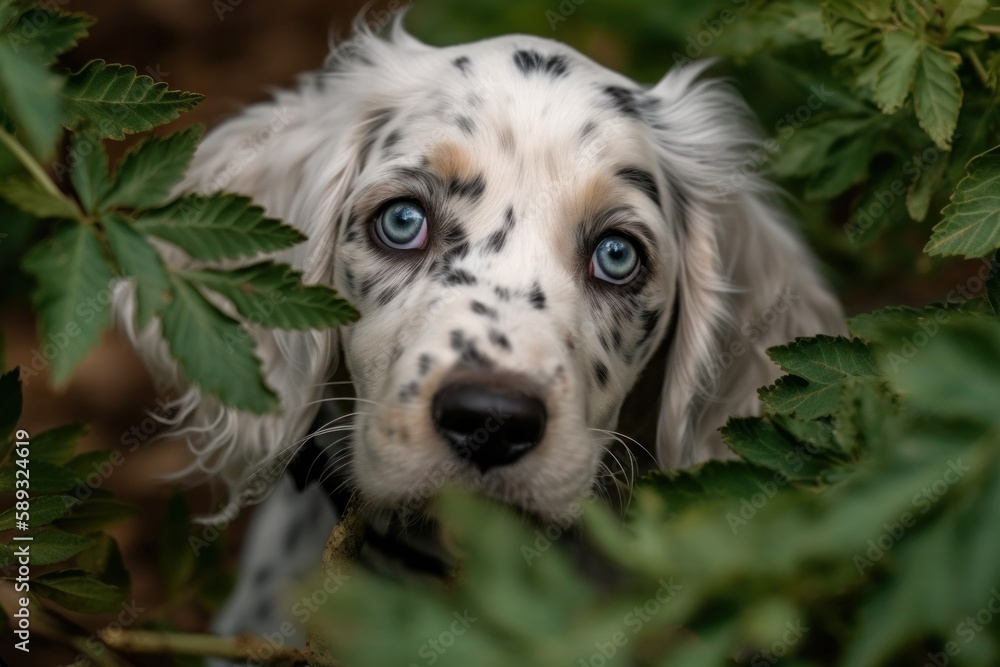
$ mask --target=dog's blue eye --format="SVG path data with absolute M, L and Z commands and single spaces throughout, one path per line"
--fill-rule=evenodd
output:
M 428 223 L 426 213 L 420 204 L 412 201 L 397 201 L 386 206 L 380 214 L 376 223 L 376 230 L 380 240 L 388 246 L 395 249 L 411 249 L 422 248 L 426 243 L 428 235 Z
M 633 242 L 621 236 L 612 235 L 604 238 L 598 244 L 591 258 L 591 274 L 600 279 L 615 284 L 624 284 L 630 282 L 637 275 L 640 265 L 638 252 Z

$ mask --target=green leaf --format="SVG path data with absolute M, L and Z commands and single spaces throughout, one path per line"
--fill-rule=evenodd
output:
M 131 582 L 129 573 L 125 566 L 121 551 L 115 539 L 105 534 L 99 534 L 95 536 L 96 542 L 93 547 L 81 553 L 77 560 L 77 565 L 95 578 L 124 590 L 128 590 Z
M 743 418 L 732 417 L 721 430 L 724 441 L 733 451 L 752 464 L 780 473 L 790 480 L 814 480 L 824 471 L 826 465 L 824 460 L 798 443 L 786 437 L 769 421 L 757 417 Z
M 110 214 L 103 217 L 102 221 L 112 253 L 120 265 L 123 276 L 132 278 L 136 292 L 136 325 L 138 330 L 144 329 L 153 315 L 161 312 L 168 302 L 171 288 L 167 271 L 159 254 L 143 235 L 136 231 L 128 220 L 116 214 Z
M 162 205 L 176 184 L 181 180 L 193 156 L 204 127 L 197 125 L 162 138 L 149 137 L 128 152 L 119 164 L 112 186 L 100 202 L 107 207 L 150 208 Z
M 62 79 L 48 71 L 35 52 L 26 49 L 18 51 L 5 40 L 0 40 L 0 97 L 2 108 L 13 122 L 17 130 L 17 135 L 35 158 L 45 161 L 52 157 L 60 132 L 58 91 L 63 85 Z M 4 125 L 0 122 L 0 131 Z
M 223 314 L 193 286 L 181 279 L 172 279 L 174 298 L 162 314 L 162 329 L 172 355 L 179 363 L 189 380 L 228 405 L 260 413 L 274 409 L 278 405 L 276 396 L 263 380 L 260 361 L 255 355 L 255 343 L 251 335 L 236 321 Z
M 181 113 L 191 109 L 202 100 L 203 96 L 186 92 L 169 90 L 166 83 L 157 83 L 150 77 L 138 74 L 134 67 L 107 63 L 102 60 L 95 60 L 88 63 L 78 72 L 70 76 L 63 93 L 64 104 L 63 123 L 73 130 L 85 121 L 98 128 L 102 136 L 122 140 L 128 134 L 147 131 L 177 118 Z
M 77 42 L 88 34 L 88 28 L 94 24 L 94 19 L 86 14 L 78 13 L 70 13 L 39 8 L 31 8 L 24 12 L 11 29 L 7 37 L 11 45 L 16 49 L 26 46 L 38 52 L 46 64 L 53 62 L 57 56 L 75 46 Z
M 985 256 L 1000 247 L 1000 146 L 973 159 L 967 166 L 967 175 L 957 186 L 950 203 L 942 212 L 942 221 L 934 227 L 932 236 L 923 251 L 931 255 L 962 255 L 968 258 Z
M 266 217 L 262 208 L 255 206 L 249 198 L 231 194 L 216 194 L 208 196 L 187 195 L 158 210 L 148 211 L 138 218 L 136 225 L 143 232 L 157 236 L 178 246 L 194 259 L 209 261 L 240 258 L 288 248 L 306 240 L 299 231 L 272 218 Z
M 75 556 L 86 549 L 91 547 L 96 543 L 91 539 L 71 534 L 52 528 L 45 528 L 37 531 L 30 531 L 24 535 L 32 537 L 31 542 L 12 542 L 8 546 L 15 548 L 19 545 L 28 545 L 30 549 L 31 566 L 50 565 L 63 562 Z M 0 562 L 0 566 L 9 565 L 13 562 L 4 563 Z
M 78 503 L 77 499 L 67 496 L 40 496 L 29 500 L 29 518 L 27 522 L 30 528 L 37 528 L 49 524 L 65 515 Z M 17 516 L 19 512 L 15 507 L 0 513 L 0 531 L 12 530 L 16 528 Z M 34 483 L 31 488 L 34 492 Z
M 77 478 L 66 469 L 44 461 L 31 461 L 28 468 L 30 476 L 32 491 L 42 493 L 56 493 L 71 490 L 77 485 Z M 10 466 L 0 469 L 0 492 L 13 492 L 16 487 L 15 482 L 18 478 L 15 473 L 15 467 Z
M 989 9 L 990 4 L 989 0 L 938 0 L 945 12 L 946 18 L 945 27 L 949 32 L 953 32 L 958 28 L 971 22 L 977 19 Z
M 925 43 L 907 31 L 898 30 L 887 33 L 883 39 L 883 52 L 880 58 L 873 88 L 874 98 L 879 108 L 886 114 L 892 114 L 900 109 L 908 97 L 915 75 L 917 63 Z
M 787 135 L 787 139 L 781 142 L 781 148 L 772 165 L 772 170 L 775 175 L 782 178 L 802 177 L 817 173 L 825 168 L 830 161 L 828 156 L 834 147 L 858 135 L 871 126 L 871 118 L 850 116 L 829 116 L 819 118 L 812 124 L 803 126 L 796 131 Z
M 767 355 L 785 371 L 810 381 L 825 384 L 831 384 L 857 377 L 878 377 L 878 371 L 871 353 L 866 344 L 861 340 L 821 335 L 809 338 L 798 338 L 790 344 L 773 347 L 767 350 Z
M 110 499 L 96 497 L 85 500 L 73 509 L 72 513 L 59 519 L 55 524 L 59 528 L 66 531 L 81 534 L 86 534 L 103 529 L 107 526 L 134 517 L 138 512 L 138 507 Z
M 956 70 L 961 62 L 960 55 L 932 46 L 927 46 L 921 53 L 917 67 L 914 88 L 915 109 L 919 124 L 939 148 L 946 151 L 950 150 L 962 102 L 963 89 Z
M 27 213 L 40 218 L 76 218 L 80 217 L 79 211 L 74 203 L 64 195 L 52 193 L 31 176 L 23 175 L 9 177 L 0 181 L 0 197 L 8 201 Z
M 812 419 L 834 413 L 837 409 L 840 395 L 840 385 L 809 382 L 796 376 L 785 376 L 780 378 L 772 385 L 758 389 L 758 396 L 769 413 L 774 414 L 794 414 L 803 419 Z
M 993 257 L 991 264 L 991 269 L 985 281 L 985 288 L 987 300 L 994 315 L 1000 316 L 1000 252 Z
M 932 164 L 923 166 L 916 180 L 911 183 L 907 190 L 906 203 L 907 210 L 913 220 L 921 222 L 925 219 L 934 193 L 940 186 L 950 163 L 950 154 L 939 154 L 938 159 Z
M 5 441 L 13 433 L 22 412 L 22 395 L 20 374 L 17 368 L 0 375 L 0 441 Z
M 668 510 L 671 514 L 716 500 L 722 500 L 753 495 L 761 490 L 760 485 L 766 485 L 774 482 L 775 475 L 772 471 L 741 461 L 710 460 L 702 464 L 688 469 L 653 473 L 649 478 L 643 480 L 643 487 L 654 491 L 666 502 Z
M 74 135 L 70 149 L 70 159 L 75 161 L 70 172 L 70 178 L 85 211 L 91 215 L 97 211 L 99 203 L 107 192 L 111 185 L 107 155 L 98 134 L 90 131 L 80 131 Z
M 840 194 L 853 185 L 867 179 L 869 175 L 869 164 L 874 156 L 876 145 L 868 132 L 862 132 L 836 143 L 826 157 L 823 165 L 819 170 L 806 184 L 805 197 L 811 201 L 828 199 Z
M 41 596 L 64 607 L 69 610 L 87 614 L 116 611 L 123 601 L 123 593 L 121 589 L 89 577 L 81 570 L 69 570 L 40 575 L 32 580 L 32 590 Z
M 31 462 L 44 461 L 61 467 L 72 459 L 78 442 L 88 431 L 86 424 L 71 424 L 53 428 L 33 436 L 31 440 Z
M 33 298 L 39 317 L 43 339 L 55 342 L 60 349 L 51 360 L 51 376 L 54 384 L 61 385 L 66 382 L 74 369 L 99 340 L 101 333 L 110 326 L 111 310 L 108 304 L 110 286 L 113 276 L 100 243 L 92 228 L 81 224 L 74 224 L 59 230 L 50 242 L 38 245 L 24 258 L 23 267 L 36 278 L 37 286 Z
M 304 286 L 301 282 L 301 274 L 282 264 L 265 262 L 245 267 L 228 270 L 207 269 L 182 272 L 186 278 L 221 294 L 231 301 L 242 316 L 268 328 L 303 329 L 320 329 L 350 322 L 357 318 L 357 312 L 333 290 L 323 286 Z
M 183 495 L 179 490 L 175 490 L 168 502 L 165 515 L 160 524 L 159 539 L 159 564 L 160 578 L 170 599 L 177 599 L 195 571 L 196 561 L 195 554 L 189 543 L 189 538 L 192 532 L 192 518 Z

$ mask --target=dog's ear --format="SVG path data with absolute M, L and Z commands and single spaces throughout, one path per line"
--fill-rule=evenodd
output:
M 781 373 L 765 354 L 767 348 L 802 336 L 845 331 L 841 308 L 819 274 L 810 251 L 790 228 L 790 219 L 775 202 L 778 192 L 754 172 L 764 149 L 744 102 L 722 82 L 697 80 L 706 65 L 700 64 L 673 70 L 649 92 L 647 110 L 664 179 L 673 193 L 669 223 L 676 228 L 680 245 L 677 292 L 657 435 L 657 452 L 661 467 L 672 468 L 732 456 L 717 431 L 729 416 L 760 413 L 756 389 L 773 381 Z
M 204 139 L 179 191 L 205 194 L 223 190 L 249 196 L 269 214 L 300 229 L 310 240 L 270 257 L 302 270 L 304 283 L 334 284 L 334 248 L 338 227 L 347 215 L 345 205 L 362 164 L 365 140 L 370 135 L 371 118 L 364 115 L 356 90 L 338 96 L 337 87 L 351 84 L 351 79 L 326 72 L 303 79 L 297 90 L 278 93 L 274 100 L 251 107 L 214 130 Z M 202 472 L 221 479 L 229 489 L 229 504 L 217 517 L 230 516 L 242 506 L 257 501 L 282 471 L 286 462 L 278 454 L 292 453 L 316 415 L 327 379 L 333 372 L 339 351 L 337 330 L 309 331 L 269 330 L 244 322 L 247 331 L 254 337 L 267 383 L 280 398 L 280 414 L 257 415 L 225 406 L 188 383 L 169 354 L 156 320 L 140 332 L 134 327 L 134 298 L 132 286 L 124 282 L 116 290 L 116 311 L 120 323 L 163 391 L 174 395 L 172 415 L 159 415 L 164 423 L 186 438 L 195 459 L 188 472 Z M 188 261 L 178 249 L 164 246 L 161 251 L 174 264 Z M 352 102 L 337 103 L 338 97 Z

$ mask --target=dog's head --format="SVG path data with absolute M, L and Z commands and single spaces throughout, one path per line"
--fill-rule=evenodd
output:
M 269 458 L 296 445 L 304 434 L 341 348 L 359 399 L 352 434 L 352 479 L 367 499 L 384 507 L 406 504 L 425 493 L 430 479 L 458 483 L 547 517 L 557 517 L 591 488 L 621 405 L 659 347 L 666 346 L 666 364 L 663 394 L 647 400 L 659 412 L 658 455 L 664 467 L 725 455 L 715 431 L 727 414 L 756 410 L 755 388 L 777 375 L 762 349 L 796 336 L 840 329 L 840 311 L 810 265 L 809 255 L 766 199 L 767 187 L 744 167 L 755 141 L 740 100 L 718 83 L 697 81 L 699 67 L 678 68 L 648 90 L 552 41 L 516 35 L 441 50 L 418 43 L 397 27 L 389 41 L 363 32 L 332 56 L 325 71 L 218 128 L 200 148 L 186 187 L 203 191 L 224 188 L 246 193 L 309 236 L 311 241 L 281 257 L 303 268 L 309 279 L 333 285 L 359 309 L 363 318 L 338 332 L 256 332 L 270 384 L 282 395 L 284 415 L 257 417 L 218 407 L 191 390 L 184 396 L 204 463 L 218 460 L 233 487 Z M 172 375 L 154 329 L 134 336 L 159 375 Z M 770 314 L 763 328 L 744 326 Z

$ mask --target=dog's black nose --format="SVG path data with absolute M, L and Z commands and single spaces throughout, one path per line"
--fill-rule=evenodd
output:
M 438 391 L 432 402 L 432 418 L 437 429 L 451 445 L 460 457 L 468 459 L 483 472 L 492 468 L 513 463 L 535 447 L 541 440 L 544 433 L 547 414 L 544 403 L 517 382 L 507 382 L 490 378 L 479 381 L 461 381 L 448 384 Z

